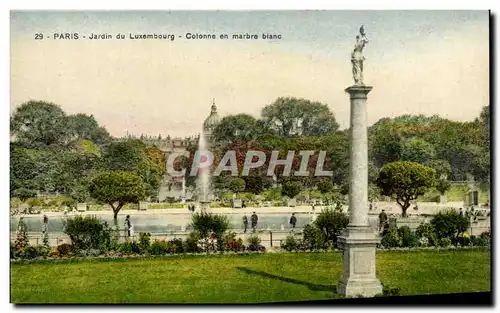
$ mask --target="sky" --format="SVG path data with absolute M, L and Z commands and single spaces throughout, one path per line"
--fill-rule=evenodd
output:
M 173 11 L 140 12 L 96 11 L 81 12 L 13 11 L 11 15 L 11 70 L 10 95 L 11 113 L 21 104 L 29 100 L 42 100 L 56 103 L 69 114 L 82 113 L 91 114 L 114 136 L 122 136 L 127 133 L 156 135 L 187 136 L 198 133 L 215 97 L 220 116 L 243 113 L 259 116 L 261 109 L 278 98 L 287 96 L 319 101 L 328 105 L 342 128 L 349 126 L 349 97 L 343 89 L 353 84 L 350 56 L 360 25 L 364 25 L 370 42 L 365 49 L 364 81 L 373 88 L 368 99 L 368 123 L 372 124 L 381 118 L 409 114 L 439 115 L 449 119 L 462 121 L 473 120 L 489 102 L 489 16 L 487 11 L 196 11 L 187 12 Z M 199 34 L 246 34 L 281 34 L 281 40 L 186 39 L 186 33 Z M 117 34 L 175 34 L 175 40 L 92 40 L 87 38 L 93 34 Z M 54 33 L 79 33 L 79 39 L 67 40 L 54 39 Z M 35 34 L 43 34 L 43 40 L 35 40 Z

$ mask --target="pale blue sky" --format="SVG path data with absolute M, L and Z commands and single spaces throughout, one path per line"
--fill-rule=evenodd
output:
M 365 82 L 374 86 L 368 109 L 369 124 L 382 117 L 404 114 L 439 114 L 456 120 L 472 120 L 489 101 L 488 75 L 489 71 L 488 42 L 489 13 L 485 11 L 186 11 L 153 11 L 25 12 L 11 12 L 11 108 L 30 99 L 53 101 L 70 113 L 79 112 L 92 114 L 115 135 L 122 135 L 126 132 L 181 135 L 196 133 L 201 122 L 208 113 L 212 97 L 216 97 L 221 115 L 243 112 L 258 115 L 261 108 L 280 96 L 295 96 L 328 103 L 343 128 L 349 123 L 348 100 L 343 91 L 352 81 L 350 70 L 350 54 L 360 25 L 364 23 L 370 44 L 365 48 Z M 284 39 L 278 41 L 211 41 L 178 39 L 174 42 L 130 41 L 125 42 L 57 41 L 53 40 L 35 41 L 32 36 L 39 32 L 50 34 L 58 32 L 99 33 L 172 33 L 180 36 L 188 32 L 211 33 L 280 33 Z

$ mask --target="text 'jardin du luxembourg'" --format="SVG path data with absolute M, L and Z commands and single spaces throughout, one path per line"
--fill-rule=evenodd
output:
M 94 40 L 98 41 L 115 40 L 132 40 L 136 41 L 145 40 L 164 40 L 168 41 L 181 40 L 251 40 L 279 40 L 283 39 L 281 34 L 263 32 L 259 33 L 240 33 L 236 34 L 218 33 L 194 33 L 188 32 L 183 34 L 165 33 L 134 33 L 130 32 L 124 33 L 91 33 L 85 34 L 77 32 L 68 33 L 34 33 L 34 40 Z

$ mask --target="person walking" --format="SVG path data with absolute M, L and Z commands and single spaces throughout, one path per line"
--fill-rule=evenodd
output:
M 125 233 L 126 237 L 130 237 L 131 233 L 131 226 L 130 215 L 127 215 L 125 221 Z
M 251 217 L 251 225 L 254 232 L 255 232 L 257 225 L 258 219 L 258 215 L 257 217 L 256 212 L 253 212 L 252 216 Z
M 384 208 L 379 215 L 379 232 L 383 230 L 384 227 L 388 220 L 387 213 L 386 215 Z
M 247 232 L 248 224 L 248 219 L 246 215 L 243 216 L 244 234 L 245 233 Z
M 290 219 L 290 223 L 289 221 L 290 225 L 291 223 L 292 229 L 295 229 L 296 224 L 297 220 L 296 215 L 295 217 L 295 213 L 292 213 L 292 215 Z

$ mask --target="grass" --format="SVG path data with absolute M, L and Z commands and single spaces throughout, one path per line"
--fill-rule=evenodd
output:
M 200 256 L 176 256 L 159 259 L 69 261 L 23 264 L 11 264 L 11 302 L 18 303 L 248 303 L 329 299 L 340 296 L 335 294 L 335 286 L 342 273 L 341 253 L 290 253 L 284 254 L 269 253 L 265 254 Z M 486 291 L 491 291 L 490 272 L 490 254 L 488 250 L 438 250 L 430 251 L 377 252 L 377 276 L 387 286 L 401 288 L 401 295 Z
M 455 184 L 446 192 L 447 202 L 459 202 L 465 200 L 466 192 L 468 187 L 464 184 L 459 185 Z M 439 200 L 439 192 L 434 188 L 430 189 L 425 195 L 419 197 L 417 201 L 428 202 L 434 202 Z M 479 203 L 485 203 L 489 198 L 490 191 L 488 186 L 480 186 L 479 197 Z

